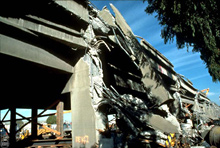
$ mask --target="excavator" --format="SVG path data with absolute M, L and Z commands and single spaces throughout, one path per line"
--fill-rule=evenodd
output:
M 42 138 L 46 139 L 54 135 L 55 134 L 59 136 L 60 134 L 61 136 L 61 133 L 54 129 L 52 129 L 50 124 L 45 125 L 41 124 L 39 124 L 37 134 L 38 136 L 42 136 Z M 25 139 L 26 138 L 32 134 L 28 131 L 30 130 L 23 130 L 20 134 L 19 136 L 21 140 Z
M 209 92 L 209 88 L 201 90 L 201 92 L 205 92 L 206 91 L 205 95 L 207 96 Z
M 42 125 L 38 127 L 38 131 L 37 135 L 40 136 L 41 134 L 43 138 L 46 139 L 52 136 L 54 136 L 54 134 L 58 135 L 58 136 L 62 134 L 58 131 L 54 129 L 52 129 L 50 124 L 46 124 L 48 125 Z
M 62 134 L 58 131 L 54 129 L 52 129 L 50 124 L 45 125 L 41 124 L 38 123 L 39 127 L 38 125 L 38 130 L 37 135 L 40 136 L 41 134 L 44 139 L 48 138 L 54 134 L 58 135 L 58 136 Z M 30 137 L 30 133 L 29 130 L 24 130 L 26 131 L 21 132 L 20 136 L 19 136 L 21 140 L 22 140 L 28 137 L 29 135 Z M 69 113 L 72 111 L 70 110 L 66 111 L 64 111 L 63 114 L 68 113 Z M 70 135 L 69 131 L 67 129 L 67 135 Z M 64 125 L 64 129 L 65 131 L 65 127 Z M 55 115 L 58 113 L 53 114 Z M 66 136 L 66 133 L 65 134 Z

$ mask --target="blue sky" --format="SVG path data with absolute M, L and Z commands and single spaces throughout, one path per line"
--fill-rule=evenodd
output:
M 145 13 L 145 9 L 147 5 L 147 2 L 143 3 L 141 0 L 135 1 L 129 1 L 125 0 L 117 1 L 109 1 L 105 0 L 101 1 L 97 0 L 96 1 L 92 0 L 91 2 L 96 5 L 96 7 L 100 10 L 106 5 L 110 11 L 111 9 L 108 3 L 112 3 L 121 13 L 133 31 L 135 35 L 141 36 L 147 40 L 150 44 L 158 50 L 166 57 L 171 61 L 174 66 L 174 70 L 178 73 L 183 75 L 187 78 L 193 83 L 194 87 L 200 90 L 210 88 L 208 95 L 209 99 L 216 103 L 216 104 L 220 105 L 219 97 L 220 93 L 220 83 L 213 83 L 211 77 L 208 72 L 208 70 L 203 62 L 200 58 L 200 54 L 198 53 L 187 52 L 186 48 L 178 50 L 176 46 L 175 41 L 169 44 L 169 43 L 165 45 L 163 40 L 160 35 L 161 31 L 161 27 L 156 19 L 153 15 L 149 15 Z M 18 112 L 27 117 L 31 115 L 30 110 L 25 109 L 21 110 L 18 110 Z M 71 114 L 64 114 L 64 121 L 71 121 Z M 1 118 L 5 115 L 6 109 L 1 112 Z M 49 110 L 45 113 L 51 113 L 56 111 Z M 46 117 L 39 119 L 42 120 L 46 120 Z
M 16 109 L 16 112 L 21 114 L 22 115 L 26 117 L 31 117 L 31 109 Z M 64 116 L 64 122 L 67 121 L 67 122 L 71 122 L 71 113 L 66 113 L 62 116 Z M 0 115 L 1 119 L 2 119 L 4 115 L 5 115 L 8 110 L 9 109 L 4 109 L 6 110 L 2 110 Z M 47 110 L 43 115 L 52 113 L 56 113 L 56 110 Z M 38 122 L 45 121 L 47 121 L 45 120 L 49 117 L 40 117 L 42 118 L 38 118 Z M 9 112 L 5 119 L 5 120 L 9 120 L 10 118 L 10 112 Z M 38 110 L 38 114 L 39 114 L 44 110 Z M 16 115 L 16 119 L 18 119 L 21 117 L 17 116 Z M 24 119 L 25 123 L 27 120 L 25 121 Z

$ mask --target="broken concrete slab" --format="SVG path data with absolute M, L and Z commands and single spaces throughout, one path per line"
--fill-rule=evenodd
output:
M 83 39 L 82 37 L 72 35 L 56 29 L 45 26 L 43 24 L 39 24 L 26 20 L 22 19 L 6 18 L 0 17 L 0 21 L 7 23 L 5 22 L 11 23 L 19 27 L 21 27 L 32 31 L 37 33 L 45 35 L 56 40 L 73 47 L 76 48 L 85 48 L 87 45 Z
M 153 114 L 153 115 L 149 117 L 149 123 L 153 128 L 163 132 L 170 133 L 179 133 L 178 127 L 179 129 L 179 127 L 172 124 L 172 122 L 168 121 L 159 115 Z
M 149 91 L 152 97 L 155 98 L 155 103 L 159 105 L 170 99 L 172 99 L 169 95 L 168 90 L 166 90 L 162 81 L 158 74 L 152 69 L 150 65 L 141 64 L 143 65 L 139 67 L 143 75 L 142 81 L 145 87 L 145 89 L 149 89 Z
M 110 12 L 107 8 L 106 5 L 105 8 L 104 6 L 102 10 L 98 12 L 98 16 L 107 24 L 112 27 L 117 27 L 115 23 L 115 19 L 114 18 Z
M 121 14 L 116 7 L 112 4 L 110 4 L 111 7 L 115 14 L 115 20 L 117 24 L 121 29 L 125 35 L 129 37 L 133 36 L 133 33 L 131 29 Z
M 58 0 L 59 1 L 55 0 L 54 2 L 56 3 L 67 10 L 68 11 L 72 13 L 81 19 L 88 23 L 89 23 L 88 10 L 83 6 L 77 2 L 75 1 L 67 1 L 63 0 L 65 1 L 61 0 L 62 1 Z
M 93 18 L 91 22 L 94 30 L 98 31 L 102 34 L 103 34 L 107 35 L 110 30 L 107 26 L 103 23 L 102 22 L 99 18 L 95 17 L 96 18 Z

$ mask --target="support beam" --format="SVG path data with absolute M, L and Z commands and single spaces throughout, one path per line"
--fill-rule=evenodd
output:
M 55 102 L 46 108 L 38 115 L 32 118 L 33 119 L 23 125 L 24 126 L 20 127 L 21 128 L 17 130 L 20 131 L 21 129 L 32 121 L 34 122 L 36 118 L 37 120 L 38 117 L 42 117 L 45 115 L 42 115 L 43 113 L 47 111 L 47 110 L 51 108 L 59 102 L 59 100 L 56 100 Z M 37 123 L 37 122 L 36 121 L 36 123 Z
M 10 126 L 9 143 L 10 144 L 9 147 L 11 147 L 11 148 L 15 146 L 13 146 L 16 142 L 16 108 L 15 107 L 11 107 L 10 109 L 11 113 L 10 118 L 11 119 Z
M 37 118 L 35 118 L 37 115 L 37 108 L 32 108 L 32 115 L 31 128 L 31 133 L 32 139 L 36 139 L 37 137 L 37 123 L 36 125 L 37 121 Z
M 72 73 L 72 66 L 68 64 L 62 60 L 52 54 L 48 52 L 42 48 L 40 48 L 32 44 L 26 43 L 11 37 L 0 34 L 1 42 L 1 48 L 0 53 L 3 54 L 21 59 L 32 62 L 40 64 L 44 66 L 45 66 L 58 69 L 64 71 L 71 73 Z M 10 27 L 8 28 L 7 27 L 2 29 L 12 29 L 14 27 Z M 36 40 L 38 39 L 34 38 L 32 39 L 36 39 Z
M 7 115 L 10 110 L 11 109 L 8 109 L 3 118 L 2 121 L 3 122 Z
M 89 67 L 87 63 L 81 59 L 80 59 L 76 65 L 75 67 L 75 71 L 73 75 L 73 80 L 71 95 L 71 101 L 72 121 L 72 147 L 93 147 L 94 143 L 95 143 L 99 140 L 97 139 L 96 138 L 96 132 L 97 132 L 96 128 L 95 113 L 91 103 L 90 88 Z
M 61 135 L 59 136 L 63 137 L 63 113 L 64 103 L 61 101 L 60 101 L 57 106 L 56 108 L 57 112 L 57 116 L 56 120 L 57 126 L 57 131 L 61 133 Z

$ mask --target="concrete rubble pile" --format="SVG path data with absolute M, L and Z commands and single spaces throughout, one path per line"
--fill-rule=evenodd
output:
M 100 11 L 93 8 L 92 10 L 94 13 L 91 19 L 93 29 L 105 35 L 110 40 L 119 46 L 119 49 L 124 51 L 136 67 L 136 70 L 141 72 L 141 75 L 137 76 L 139 83 L 114 75 L 116 86 L 123 87 L 130 87 L 130 89 L 144 93 L 145 97 L 137 97 L 130 92 L 120 93 L 111 85 L 108 88 L 103 81 L 103 76 L 101 64 L 99 58 L 100 53 L 95 51 L 103 51 L 100 47 L 90 48 L 91 53 L 89 53 L 94 62 L 92 63 L 88 62 L 93 70 L 90 70 L 91 79 L 92 83 L 90 89 L 94 101 L 93 104 L 95 110 L 104 105 L 109 105 L 110 110 L 114 110 L 116 121 L 116 125 L 123 134 L 124 141 L 122 140 L 116 147 L 131 145 L 139 140 L 144 145 L 152 145 L 152 142 L 165 147 L 189 145 L 202 145 L 207 146 L 205 141 L 203 133 L 210 130 L 213 125 L 211 122 L 214 120 L 219 120 L 220 110 L 219 106 L 213 103 L 203 94 L 194 88 L 191 83 L 183 79 L 184 77 L 174 72 L 172 68 L 172 64 L 148 43 L 143 38 L 139 45 L 139 43 L 132 31 L 117 9 L 111 3 L 110 5 L 115 14 L 115 18 L 111 15 L 109 10 L 105 7 Z M 107 49 L 111 52 L 111 47 L 108 46 L 108 40 L 104 41 L 96 40 L 96 42 L 104 44 Z M 209 142 L 214 145 L 219 145 L 219 135 L 218 140 L 213 137 Z M 171 79 L 172 83 L 165 83 L 161 75 L 165 75 Z M 100 133 L 113 132 L 115 128 L 106 128 Z M 170 68 L 172 72 L 169 71 L 157 64 L 162 62 L 163 65 Z M 171 132 L 176 134 L 172 137 L 173 139 L 167 142 Z M 94 76 L 94 69 L 98 69 L 99 73 L 98 75 Z M 123 67 L 118 68 L 117 65 L 110 65 L 114 68 L 118 70 Z M 90 39 L 95 38 L 98 34 L 91 37 Z M 191 107 L 183 106 L 187 104 L 191 105 Z M 171 142 L 175 137 L 175 142 L 171 144 Z M 102 120 L 107 120 L 106 119 L 101 116 Z
M 73 139 L 73 146 L 78 147 L 83 145 L 86 147 L 96 146 L 103 147 L 162 147 L 188 147 L 196 145 L 205 146 L 210 145 L 219 146 L 220 135 L 216 135 L 219 131 L 220 107 L 208 99 L 205 94 L 193 87 L 192 83 L 183 76 L 174 71 L 172 63 L 146 41 L 142 38 L 134 34 L 120 13 L 114 5 L 110 4 L 111 8 L 114 13 L 114 17 L 106 6 L 101 10 L 96 9 L 90 2 L 86 1 L 81 2 L 77 1 L 49 1 L 48 8 L 53 6 L 68 17 L 62 19 L 70 19 L 66 22 L 77 22 L 76 26 L 69 27 L 62 24 L 55 24 L 47 20 L 33 14 L 27 15 L 23 18 L 13 18 L 1 17 L 1 23 L 6 22 L 20 27 L 24 30 L 50 39 L 72 48 L 73 52 L 78 53 L 79 59 L 74 66 L 73 74 L 64 89 L 62 93 L 71 92 L 71 101 L 73 129 L 72 137 L 75 137 L 83 132 L 91 138 L 88 143 L 85 139 L 80 142 Z M 92 133 L 86 133 L 88 123 L 83 122 L 84 118 L 91 119 L 94 123 L 94 129 Z M 86 104 L 91 106 L 92 110 L 79 105 Z M 84 112 L 88 111 L 85 117 L 80 113 Z M 90 135 L 95 135 L 93 140 Z

